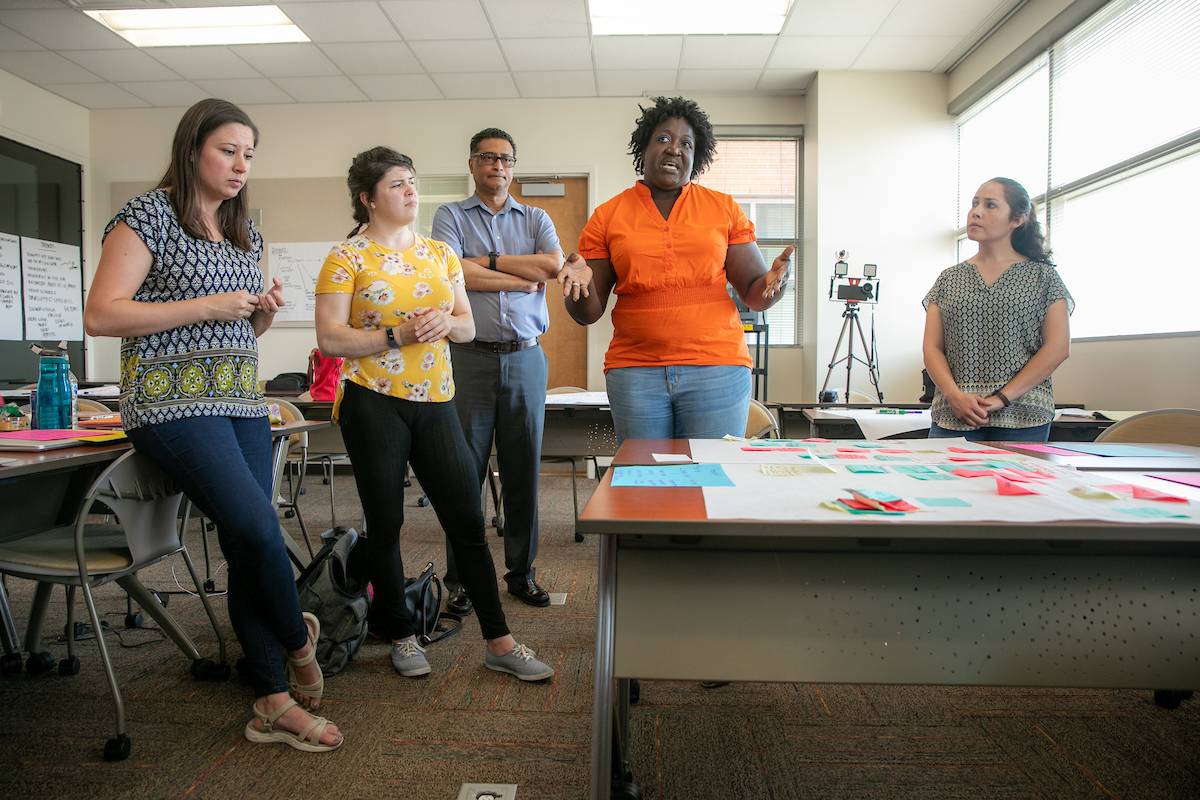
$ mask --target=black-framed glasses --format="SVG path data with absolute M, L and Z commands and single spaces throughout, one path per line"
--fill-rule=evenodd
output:
M 490 152 L 480 152 L 473 156 L 481 163 L 489 166 L 494 164 L 498 161 L 506 167 L 512 167 L 518 162 L 515 156 Z

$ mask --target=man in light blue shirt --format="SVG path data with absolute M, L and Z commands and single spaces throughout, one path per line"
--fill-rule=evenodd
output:
M 506 580 L 509 592 L 532 606 L 548 606 L 550 596 L 534 581 L 538 536 L 538 484 L 548 366 L 538 339 L 548 328 L 545 283 L 561 277 L 562 251 L 553 223 L 544 210 L 516 202 L 508 193 L 517 156 L 512 136 L 497 128 L 487 128 L 472 137 L 468 164 L 477 190 L 473 197 L 438 208 L 433 223 L 432 238 L 444 241 L 459 255 L 476 328 L 476 341 L 451 347 L 457 410 L 468 443 L 476 459 L 481 490 L 494 442 L 503 489 Z M 470 612 L 471 604 L 461 586 L 452 552 L 448 546 L 446 582 L 451 591 L 448 609 L 458 613 Z

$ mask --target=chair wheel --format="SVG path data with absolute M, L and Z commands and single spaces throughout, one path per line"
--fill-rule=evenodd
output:
M 200 681 L 215 682 L 223 682 L 228 680 L 231 674 L 230 666 L 225 663 L 218 663 L 206 658 L 192 660 L 190 671 L 193 678 Z
M 58 662 L 58 671 L 61 676 L 73 676 L 78 674 L 80 670 L 80 661 L 78 657 L 74 656 L 70 656 Z
M 580 533 L 576 532 L 574 535 L 574 541 L 577 543 L 582 543 L 584 540 L 584 535 Z
M 427 507 L 430 505 L 430 501 L 426 495 L 423 495 L 418 498 L 417 503 L 418 507 Z
M 22 657 L 20 653 L 9 653 L 0 657 L 0 675 L 9 676 L 20 674 L 22 667 Z
M 286 510 L 284 513 L 284 517 L 287 519 L 291 519 L 295 517 L 295 512 L 292 510 Z
M 612 800 L 641 800 L 642 796 L 639 784 L 632 782 L 618 782 L 613 785 L 611 789 L 611 796 Z
M 1154 704 L 1159 707 L 1170 710 L 1178 709 L 1183 701 L 1189 699 L 1194 695 L 1193 691 L 1181 690 L 1155 690 L 1153 694 Z
M 237 659 L 235 665 L 235 669 L 239 677 L 248 681 L 251 677 L 251 669 L 248 660 L 244 657 Z
M 29 675 L 34 676 L 46 673 L 55 668 L 56 660 L 50 652 L 40 652 L 38 653 L 31 653 L 26 662 L 26 670 Z
M 119 761 L 127 759 L 131 751 L 131 740 L 126 734 L 119 734 L 118 736 L 108 739 L 105 744 L 104 751 L 104 760 L 109 761 Z
M 636 679 L 631 679 L 629 686 L 629 701 L 631 705 L 637 704 L 640 700 L 640 681 Z
M 133 613 L 126 613 L 124 620 L 124 625 L 126 629 L 144 628 L 144 615 L 140 612 L 135 612 Z

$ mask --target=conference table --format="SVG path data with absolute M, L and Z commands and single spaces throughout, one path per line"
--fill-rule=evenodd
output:
M 72 524 L 81 502 L 92 484 L 101 473 L 132 446 L 126 441 L 110 444 L 82 445 L 39 451 L 17 451 L 0 449 L 0 539 L 11 541 L 42 531 Z M 329 426 L 328 422 L 305 420 L 272 427 L 273 496 L 277 497 L 287 457 L 287 442 L 292 435 L 318 430 Z M 14 652 L 18 646 L 16 631 L 7 600 L 0 585 L 0 640 L 6 652 Z M 280 531 L 293 562 L 300 568 L 308 562 L 308 553 L 281 526 Z
M 708 518 L 702 488 L 612 487 L 615 470 L 608 470 L 579 518 L 579 530 L 600 536 L 591 767 L 593 800 L 609 800 L 613 766 L 613 734 L 623 752 L 628 745 L 628 695 L 630 679 L 1096 687 L 1185 690 L 1200 687 L 1200 524 L 1159 521 L 1124 523 L 1095 521 L 1025 522 L 906 522 L 867 516 L 826 523 Z M 687 441 L 627 440 L 615 455 L 614 466 L 656 464 L 653 454 L 691 455 Z M 1144 484 L 1200 503 L 1200 490 L 1129 472 L 1102 472 L 1103 478 Z

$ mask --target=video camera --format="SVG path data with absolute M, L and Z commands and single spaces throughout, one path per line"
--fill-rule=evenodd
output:
M 831 277 L 828 298 L 833 301 L 845 303 L 878 303 L 880 282 L 877 276 L 877 264 L 863 264 L 863 277 L 849 277 L 848 251 L 838 250 L 836 256 L 833 275 Z

